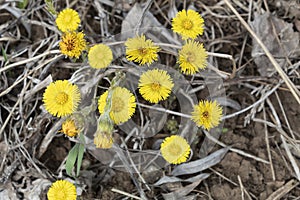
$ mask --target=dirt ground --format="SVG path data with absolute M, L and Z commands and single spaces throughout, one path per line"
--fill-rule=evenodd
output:
M 60 33 L 55 26 L 54 17 L 47 9 L 44 1 L 29 1 L 23 5 L 10 1 L 1 1 L 0 6 L 0 46 L 2 51 L 0 61 L 0 199 L 46 199 L 47 192 L 51 183 L 58 179 L 74 180 L 78 186 L 78 199 L 143 199 L 141 192 L 149 199 L 254 200 L 293 200 L 300 199 L 300 142 L 300 106 L 298 101 L 300 84 L 300 2 L 296 0 L 287 1 L 283 0 L 217 1 L 212 0 L 192 1 L 155 0 L 151 1 L 112 1 L 108 0 L 90 1 L 57 1 L 53 4 L 57 11 L 70 7 L 78 11 L 81 17 L 81 27 L 89 44 L 100 43 L 114 35 L 123 34 L 125 23 L 136 23 L 134 19 L 127 16 L 138 16 L 138 11 L 132 12 L 139 5 L 146 21 L 142 22 L 140 26 L 159 25 L 167 30 L 171 29 L 170 19 L 176 12 L 185 8 L 196 9 L 205 19 L 205 33 L 199 39 L 210 53 L 222 54 L 223 56 L 209 56 L 208 61 L 213 66 L 209 70 L 215 71 L 221 79 L 227 101 L 222 103 L 226 111 L 221 136 L 216 138 L 218 142 L 211 150 L 210 154 L 224 147 L 230 147 L 221 161 L 204 169 L 201 173 L 208 173 L 209 177 L 193 182 L 182 181 L 170 182 L 160 185 L 154 185 L 163 176 L 171 176 L 174 164 L 153 171 L 149 174 L 141 172 L 141 176 L 111 167 L 109 162 L 102 154 L 91 149 L 85 151 L 80 174 L 76 179 L 67 175 L 64 165 L 68 153 L 75 143 L 58 132 L 61 128 L 62 121 L 46 112 L 42 102 L 42 96 L 46 86 L 50 80 L 69 79 L 87 65 L 83 58 L 73 61 L 56 53 L 47 52 L 59 49 L 57 44 L 60 38 Z M 164 127 L 161 132 L 143 141 L 142 150 L 152 150 L 156 141 L 178 131 L 179 117 L 169 115 L 167 121 L 175 124 L 175 129 Z M 240 15 L 267 47 L 289 80 L 291 85 L 279 72 L 238 17 L 227 4 L 232 5 Z M 185 77 L 199 99 L 215 95 L 208 92 L 204 75 L 200 73 L 198 75 Z M 81 71 L 94 79 L 99 89 L 95 92 L 96 96 L 102 94 L 115 69 L 98 72 L 86 70 Z M 199 129 L 196 134 L 197 138 L 192 146 L 193 154 L 189 162 L 199 159 L 198 153 L 201 148 L 206 134 Z M 163 52 L 160 57 L 162 63 L 169 66 L 176 66 L 176 57 Z M 174 100 L 161 103 L 164 108 L 180 112 L 181 107 L 180 102 Z M 127 135 L 116 126 L 115 139 L 120 144 Z M 132 150 L 136 140 L 132 139 L 127 142 L 127 147 Z M 89 79 L 77 79 L 83 89 Z M 178 177 L 185 180 L 198 174 L 185 174 Z M 123 58 L 116 58 L 113 65 L 123 65 Z M 136 122 L 140 122 L 140 110 L 133 117 Z M 94 124 L 89 127 L 90 135 L 95 129 Z M 174 191 L 173 196 L 163 196 Z M 249 107 L 246 111 L 234 114 Z M 100 114 L 96 111 L 94 117 Z

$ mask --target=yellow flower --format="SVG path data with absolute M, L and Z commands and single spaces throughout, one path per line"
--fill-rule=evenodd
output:
M 179 63 L 181 70 L 184 74 L 194 74 L 200 70 L 198 69 L 203 69 L 206 67 L 207 61 L 207 53 L 203 45 L 198 42 L 190 40 L 187 41 L 187 42 L 182 48 L 179 52 L 179 57 L 177 63 Z
M 158 55 L 159 47 L 157 46 L 149 39 L 146 40 L 145 35 L 141 35 L 134 38 L 130 38 L 125 42 L 126 50 L 126 57 L 129 61 L 133 61 L 137 62 L 141 65 L 147 64 L 151 64 L 153 61 L 157 61 L 158 59 Z
M 69 8 L 62 10 L 58 15 L 56 19 L 56 24 L 57 26 L 62 32 L 73 31 L 77 30 L 78 26 L 79 26 L 80 22 L 79 14 L 74 10 Z
M 43 95 L 43 100 L 46 110 L 51 114 L 55 116 L 62 117 L 72 114 L 77 108 L 80 101 L 80 94 L 79 90 L 77 86 L 70 83 L 69 81 L 65 80 L 57 80 L 59 81 L 52 82 L 46 89 Z
M 88 60 L 91 67 L 98 69 L 102 68 L 106 68 L 111 62 L 113 59 L 113 55 L 111 49 L 107 46 L 103 44 L 98 44 L 90 48 L 88 55 Z
M 107 100 L 108 92 L 109 91 L 107 91 L 101 95 L 98 101 L 98 107 L 100 114 L 104 113 L 104 109 L 107 102 L 110 101 L 112 102 L 111 106 L 110 115 L 111 118 L 115 124 L 119 124 L 125 122 L 130 119 L 133 114 L 134 114 L 136 106 L 135 97 L 128 89 L 121 87 L 116 87 L 112 92 L 112 100 L 108 99 Z
M 141 75 L 138 86 L 139 87 L 139 91 L 143 98 L 148 101 L 152 103 L 158 103 L 159 101 L 167 99 L 174 85 L 170 76 L 165 70 L 153 69 L 154 70 L 149 70 Z
M 86 42 L 84 38 L 84 34 L 82 32 L 76 33 L 78 32 L 66 32 L 62 37 L 62 38 L 59 44 L 61 53 L 71 58 L 76 57 L 74 58 L 79 58 L 80 54 L 81 56 L 82 51 L 86 49 Z
M 193 10 L 187 10 L 189 11 L 183 10 L 179 12 L 178 12 L 175 18 L 172 19 L 172 30 L 175 32 L 180 34 L 184 40 L 190 38 L 195 39 L 198 35 L 202 35 L 204 30 L 204 21 L 200 14 Z
M 58 181 L 54 182 L 48 191 L 47 195 L 48 199 L 49 200 L 76 200 L 77 196 L 76 189 L 75 185 L 65 180 L 56 180 Z
M 222 115 L 222 107 L 215 101 L 210 101 L 204 100 L 206 101 L 201 100 L 198 105 L 195 105 L 192 114 L 192 119 L 199 127 L 201 126 L 208 130 L 209 130 L 214 127 L 218 126 L 219 122 L 220 123 Z
M 172 135 L 172 136 L 165 138 L 161 145 L 160 150 L 163 157 L 166 161 L 172 164 L 180 164 L 184 162 L 188 159 L 190 152 L 190 146 L 184 138 L 178 135 Z
M 79 131 L 76 126 L 75 121 L 71 119 L 67 119 L 62 125 L 62 129 L 63 130 L 59 131 L 65 134 L 70 137 L 72 137 L 76 136 L 79 132 Z

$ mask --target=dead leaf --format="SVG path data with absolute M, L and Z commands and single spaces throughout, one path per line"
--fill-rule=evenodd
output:
M 3 189 L 1 186 L 0 191 L 0 199 L 3 200 L 1 199 L 6 200 L 13 200 L 18 199 L 17 194 L 16 196 L 17 192 L 12 185 L 11 182 L 9 182 L 5 184 Z
M 203 173 L 198 175 L 187 179 L 183 179 L 176 177 L 164 176 L 158 181 L 153 185 L 158 186 L 166 183 L 181 182 L 188 182 L 192 183 L 194 182 L 201 181 L 209 177 L 211 175 L 208 173 Z
M 254 21 L 250 23 L 254 31 L 261 40 L 265 45 L 273 56 L 274 56 L 281 67 L 286 67 L 287 63 L 285 57 L 286 56 L 290 58 L 300 56 L 299 41 L 300 36 L 298 32 L 293 32 L 293 24 L 284 21 L 268 13 L 261 15 L 255 13 L 254 17 Z M 263 76 L 271 76 L 276 71 L 271 63 L 260 46 L 254 38 L 253 41 L 253 48 L 251 54 L 258 68 L 259 73 Z M 280 41 L 280 45 L 277 40 L 276 37 L 278 37 Z
M 40 199 L 40 195 L 47 191 L 47 188 L 51 186 L 52 183 L 49 180 L 45 179 L 37 179 L 32 182 L 32 185 L 28 185 L 26 189 L 27 190 L 24 190 L 25 199 L 35 200 L 39 200 Z
M 171 193 L 166 194 L 162 194 L 164 198 L 164 199 L 168 200 L 173 199 L 175 200 L 180 199 L 184 199 L 182 198 L 186 199 L 185 197 L 192 191 L 193 191 L 195 187 L 197 187 L 200 183 L 202 181 L 198 181 L 196 182 L 195 182 L 191 184 L 177 190 Z
M 145 14 L 143 9 L 139 3 L 135 3 L 135 4 L 126 17 L 122 23 L 121 36 L 121 40 L 125 40 L 128 38 L 135 37 L 137 33 L 135 31 L 137 30 L 138 34 L 142 33 L 146 35 L 146 37 L 151 39 L 155 42 L 160 42 L 172 44 L 181 45 L 179 41 L 175 39 L 174 38 L 170 30 L 168 30 L 153 16 L 151 12 L 145 10 Z M 163 49 L 176 52 L 176 50 L 168 47 L 160 47 Z
M 199 172 L 204 170 L 210 167 L 215 165 L 220 162 L 228 151 L 230 149 L 228 147 L 221 149 L 211 154 L 204 158 L 200 159 L 190 162 L 179 165 L 173 169 L 172 174 L 173 176 L 177 176 L 187 174 L 191 174 Z

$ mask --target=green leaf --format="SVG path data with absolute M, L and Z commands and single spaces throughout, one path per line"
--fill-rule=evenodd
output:
M 77 167 L 76 176 L 78 177 L 80 172 L 80 168 L 82 163 L 84 151 L 85 149 L 85 145 L 84 147 L 85 142 L 83 134 L 80 134 L 80 139 L 81 143 L 79 145 L 79 149 L 77 161 Z
M 19 1 L 17 5 L 18 5 L 18 8 L 22 9 L 26 8 L 26 7 L 28 4 L 29 3 L 28 0 L 22 0 L 24 1 Z
M 80 144 L 76 144 L 70 151 L 67 158 L 66 165 L 65 164 L 66 171 L 69 176 L 72 176 L 71 173 L 77 158 L 79 152 L 79 148 Z
M 8 58 L 4 48 L 1 46 L 2 54 L 4 58 L 4 61 L 7 62 L 8 60 Z

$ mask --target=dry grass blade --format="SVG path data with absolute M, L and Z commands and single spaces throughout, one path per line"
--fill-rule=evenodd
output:
M 139 200 L 144 200 L 141 198 L 136 196 L 123 191 L 113 188 L 112 187 L 111 191 L 118 193 L 131 198 Z
M 282 197 L 294 188 L 299 185 L 299 182 L 294 179 L 292 179 L 283 186 L 278 189 L 269 196 L 266 200 L 278 200 L 282 199 Z
M 295 173 L 297 179 L 300 181 L 300 172 L 299 167 L 296 162 L 296 161 L 291 152 L 288 146 L 287 145 L 285 138 L 281 135 L 280 136 L 280 137 L 283 143 L 283 145 L 288 157 L 289 158 Z
M 36 60 L 48 55 L 55 54 L 59 54 L 60 52 L 60 50 L 50 50 L 52 51 L 47 51 L 37 56 L 20 61 L 6 66 L 0 69 L 0 73 L 4 71 L 8 70 L 14 67 L 28 63 Z
M 300 104 L 300 93 L 299 91 L 282 69 L 273 56 L 264 44 L 260 39 L 250 27 L 247 23 L 241 16 L 228 0 L 224 0 L 224 1 L 232 11 L 238 18 L 242 24 L 255 39 L 261 47 L 279 74 L 285 82 L 293 95 L 299 104 Z

